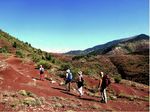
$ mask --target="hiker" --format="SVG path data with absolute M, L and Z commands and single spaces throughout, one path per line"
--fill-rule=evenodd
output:
M 41 64 L 39 69 L 40 73 L 40 80 L 44 81 L 44 69 L 42 65 Z
M 72 74 L 69 68 L 68 70 L 67 68 L 66 73 L 66 82 L 65 83 L 67 92 L 68 91 L 70 91 L 71 82 L 73 77 L 72 78 Z
M 83 82 L 84 84 L 83 76 L 81 71 L 79 71 L 78 74 L 77 87 L 78 85 L 78 91 L 80 95 L 79 96 L 80 98 L 83 94 Z
M 106 89 L 109 85 L 111 82 L 109 76 L 106 74 L 105 76 L 103 72 L 100 72 L 100 77 L 101 77 L 99 81 L 99 86 L 101 94 L 102 99 L 101 102 L 103 103 L 107 103 L 107 100 Z

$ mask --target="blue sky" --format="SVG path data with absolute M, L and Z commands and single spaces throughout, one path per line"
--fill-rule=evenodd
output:
M 21 40 L 29 42 L 33 46 L 37 48 L 51 52 L 65 52 L 71 50 L 78 50 L 78 49 L 82 50 L 96 45 L 103 44 L 112 40 L 132 36 L 137 35 L 142 33 L 149 34 L 149 14 L 148 10 L 149 5 L 148 0 L 0 0 L 0 29 L 1 29 L 16 37 Z

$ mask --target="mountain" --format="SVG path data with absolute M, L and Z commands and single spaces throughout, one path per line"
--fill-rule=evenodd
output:
M 48 53 L 32 47 L 29 43 L 21 41 L 12 36 L 7 33 L 0 30 L 0 100 L 0 112 L 10 112 L 15 111 L 20 112 L 24 110 L 29 111 L 37 111 L 45 112 L 43 111 L 53 112 L 57 111 L 60 112 L 67 111 L 65 112 L 74 111 L 84 111 L 86 112 L 97 111 L 149 111 L 149 55 L 110 55 L 82 56 L 74 56 L 59 54 L 54 54 Z M 74 79 L 77 79 L 78 71 L 82 71 L 83 73 L 85 83 L 83 89 L 84 87 L 84 95 L 78 98 L 79 94 L 76 88 L 77 88 L 76 80 L 72 81 L 71 87 L 71 91 L 67 93 L 65 86 L 65 78 L 66 72 L 65 72 L 67 68 L 71 69 Z M 96 88 L 99 83 L 99 71 L 103 71 L 111 77 L 112 82 L 107 90 L 109 100 L 108 101 L 108 107 L 106 104 L 100 103 L 100 91 Z M 43 65 L 45 69 L 44 76 L 45 78 L 43 82 L 39 78 L 40 76 L 39 71 L 37 68 L 39 64 Z M 123 45 L 126 43 L 122 43 Z
M 149 43 L 149 36 L 144 34 L 139 34 L 141 35 L 138 35 L 131 37 L 121 39 L 108 42 L 108 43 L 95 46 L 91 48 L 86 49 L 82 51 L 83 50 L 71 51 L 64 54 L 76 55 L 80 55 L 95 54 L 93 55 L 102 54 L 111 54 L 115 53 L 114 54 L 118 51 L 118 53 L 127 53 L 136 52 L 137 49 L 136 48 L 140 47 L 140 45 L 143 49 L 147 49 L 149 46 L 148 47 Z M 133 46 L 136 47 L 134 50 L 130 48 L 131 46 L 131 45 L 128 44 L 132 44 L 130 43 L 134 44 Z M 119 52 L 118 50 L 119 47 Z

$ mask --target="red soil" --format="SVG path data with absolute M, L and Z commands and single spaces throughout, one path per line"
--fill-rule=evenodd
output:
M 100 110 L 115 110 L 120 111 L 124 110 L 129 111 L 148 111 L 148 106 L 149 108 L 148 102 L 144 101 L 130 101 L 127 99 L 123 99 L 119 98 L 116 100 L 109 100 L 107 104 L 103 104 L 99 102 L 100 98 L 94 97 L 89 96 L 85 94 L 82 99 L 78 98 L 77 98 L 78 94 L 77 91 L 71 91 L 71 93 L 69 94 L 65 92 L 65 87 L 59 85 L 60 82 L 58 82 L 54 84 L 51 83 L 47 80 L 43 80 L 45 81 L 38 80 L 39 76 L 39 71 L 34 67 L 34 63 L 24 61 L 16 57 L 10 57 L 6 59 L 0 54 L 0 61 L 2 60 L 8 64 L 7 68 L 2 70 L 0 68 L 0 78 L 1 76 L 4 80 L 3 79 L 1 84 L 0 82 L 0 91 L 7 90 L 12 90 L 16 91 L 23 90 L 27 90 L 32 92 L 38 95 L 38 96 L 42 96 L 46 98 L 52 96 L 60 96 L 66 98 L 70 98 L 78 99 L 84 104 L 83 106 L 87 107 L 92 105 L 96 103 L 98 105 L 103 109 Z M 129 95 L 135 95 L 141 97 L 147 96 L 149 95 L 148 90 L 142 90 L 131 87 L 121 84 L 115 84 L 113 82 L 109 88 L 113 89 L 116 93 L 123 93 Z M 97 86 L 98 84 L 98 80 L 93 79 L 87 76 L 85 76 L 85 81 L 87 81 L 88 85 L 92 87 Z M 33 79 L 37 79 L 36 82 L 37 82 L 35 87 L 33 83 L 33 81 L 34 83 Z M 0 102 L 0 107 L 2 110 L 3 106 Z M 60 109 L 61 112 L 64 109 Z M 56 76 L 52 75 L 50 75 L 54 77 Z M 46 74 L 48 74 L 47 71 Z

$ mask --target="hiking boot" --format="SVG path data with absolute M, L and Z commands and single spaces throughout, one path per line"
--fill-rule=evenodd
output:
M 100 100 L 101 103 L 105 103 L 105 101 L 104 100 Z

